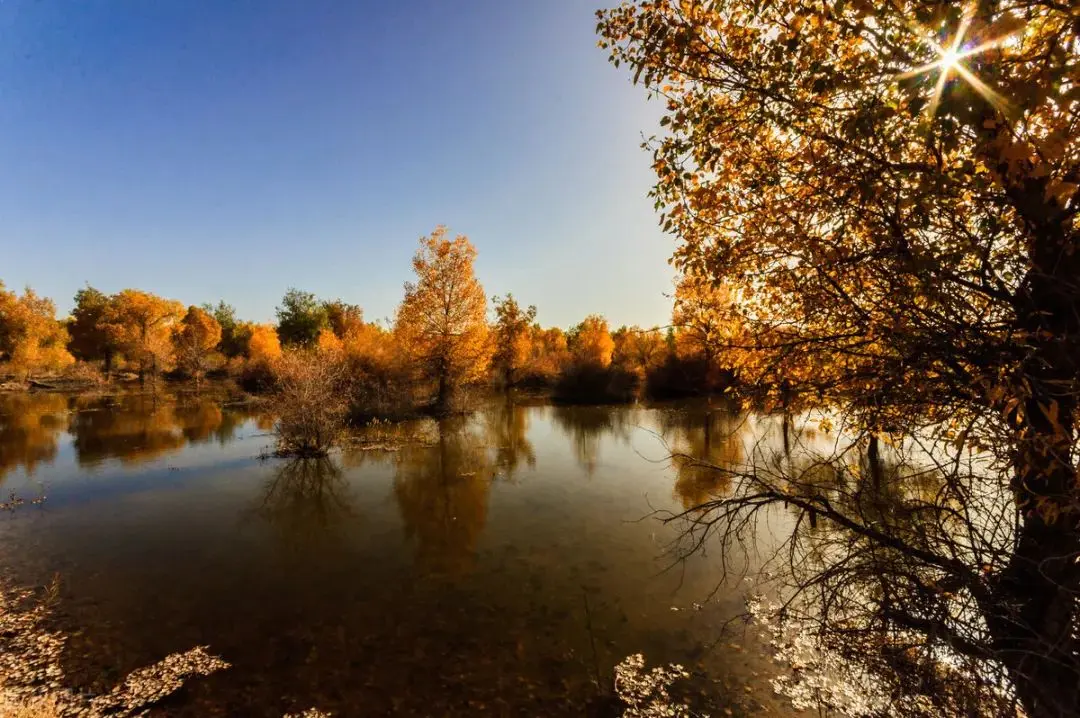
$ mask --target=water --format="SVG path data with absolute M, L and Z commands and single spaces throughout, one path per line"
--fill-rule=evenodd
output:
M 200 644 L 234 664 L 231 669 L 191 684 L 154 711 L 158 716 L 273 715 L 315 707 L 341 715 L 585 715 L 598 712 L 597 684 L 609 685 L 613 666 L 630 654 L 643 652 L 649 665 L 680 661 L 696 674 L 684 687 L 693 702 L 716 715 L 789 711 L 771 695 L 767 677 L 776 670 L 742 624 L 723 625 L 742 611 L 752 557 L 707 553 L 676 564 L 668 551 L 682 524 L 663 524 L 650 512 L 677 512 L 727 488 L 715 473 L 667 457 L 677 451 L 714 462 L 738 461 L 747 426 L 720 407 L 692 403 L 645 407 L 562 407 L 495 399 L 470 418 L 368 431 L 363 445 L 339 451 L 323 462 L 258 458 L 271 446 L 270 420 L 247 407 L 223 405 L 211 399 L 134 396 L 92 398 L 45 394 L 0 396 L 0 498 L 13 492 L 26 503 L 0 515 L 3 569 L 17 584 L 43 585 L 60 575 L 59 622 L 71 633 L 63 661 L 67 684 L 86 690 L 105 691 L 130 671 Z

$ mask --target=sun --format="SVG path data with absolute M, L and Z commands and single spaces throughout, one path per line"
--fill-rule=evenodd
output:
M 964 41 L 973 17 L 969 11 L 963 18 L 949 42 L 943 45 L 939 44 L 933 39 L 933 35 L 920 28 L 913 28 L 926 37 L 926 41 L 934 51 L 937 57 L 931 62 L 900 74 L 898 79 L 926 74 L 936 71 L 938 74 L 928 111 L 931 116 L 935 115 L 950 77 L 956 76 L 964 80 L 998 110 L 1005 111 L 1008 105 L 1007 101 L 981 80 L 965 65 L 964 60 L 998 46 L 1007 40 L 1012 35 L 1006 35 L 968 47 L 964 47 Z
M 961 62 L 963 55 L 953 48 L 945 49 L 941 54 L 940 64 L 943 72 L 955 71 L 959 63 Z

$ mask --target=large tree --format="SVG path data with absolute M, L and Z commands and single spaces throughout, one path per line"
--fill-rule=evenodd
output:
M 494 297 L 493 302 L 496 319 L 493 329 L 494 348 L 493 363 L 507 388 L 518 379 L 519 372 L 530 357 L 532 330 L 537 311 L 536 307 L 532 305 L 523 309 L 509 292 L 504 298 Z
M 172 339 L 173 329 L 186 313 L 180 302 L 163 298 L 141 290 L 125 289 L 113 297 L 103 318 L 105 330 L 110 341 L 128 361 L 135 362 L 141 382 L 148 376 L 154 378 L 160 372 L 169 368 L 174 358 Z
M 172 336 L 177 364 L 190 376 L 195 380 L 197 390 L 201 386 L 201 381 L 211 366 L 214 353 L 222 339 L 222 327 L 215 318 L 205 310 L 191 305 L 175 330 Z
M 0 360 L 8 370 L 29 379 L 37 372 L 59 370 L 71 364 L 74 360 L 67 350 L 68 333 L 55 316 L 55 306 L 50 299 L 39 296 L 28 287 L 21 296 L 6 290 L 0 281 Z
M 244 353 L 244 343 L 240 334 L 241 323 L 237 320 L 235 308 L 221 299 L 216 306 L 207 302 L 201 307 L 204 312 L 211 315 L 221 328 L 221 335 L 219 347 L 223 355 L 231 359 L 240 356 Z
M 313 346 L 321 330 L 329 328 L 329 317 L 326 305 L 318 300 L 314 294 L 290 287 L 283 297 L 282 303 L 276 310 L 278 321 L 277 332 L 282 346 Z
M 74 297 L 74 306 L 68 326 L 70 337 L 69 349 L 76 359 L 89 362 L 101 361 L 106 375 L 111 374 L 113 359 L 116 353 L 116 348 L 105 329 L 105 316 L 111 301 L 111 297 L 88 285 L 77 291 Z
M 480 380 L 487 371 L 491 357 L 484 290 L 472 271 L 477 251 L 465 236 L 459 235 L 452 240 L 448 237 L 446 228 L 439 226 L 430 236 L 421 238 L 419 248 L 412 261 L 417 280 L 405 284 L 405 297 L 398 309 L 395 328 L 403 347 L 418 364 L 423 374 L 437 385 L 436 408 L 440 413 L 449 409 L 453 394 L 460 385 Z
M 879 439 L 888 436 L 898 448 L 922 441 L 921 462 L 940 472 L 940 490 L 928 496 L 905 488 L 912 471 L 868 472 L 876 492 L 889 480 L 928 523 L 884 519 L 855 489 L 844 501 L 790 465 L 781 478 L 757 466 L 746 466 L 740 491 L 710 505 L 712 517 L 739 520 L 762 506 L 787 504 L 852 536 L 840 551 L 818 552 L 818 571 L 796 583 L 825 596 L 819 636 L 855 647 L 856 627 L 924 666 L 964 666 L 983 699 L 1016 697 L 1030 716 L 1080 715 L 1080 531 L 1077 442 L 1080 389 L 1080 196 L 1080 30 L 1074 4 L 1049 0 L 954 2 L 907 0 L 885 3 L 796 0 L 655 0 L 627 3 L 600 14 L 601 45 L 666 104 L 662 135 L 650 141 L 658 182 L 653 193 L 665 228 L 677 235 L 676 268 L 737 290 L 748 324 L 743 371 L 771 391 L 835 413 L 857 446 L 880 459 Z M 925 682 L 894 686 L 942 703 L 950 694 L 932 689 L 933 670 L 924 667 Z M 896 660 L 879 672 L 895 683 Z M 841 477 L 850 472 L 838 457 L 830 464 Z

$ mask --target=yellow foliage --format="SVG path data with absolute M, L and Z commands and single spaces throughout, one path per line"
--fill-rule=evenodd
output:
M 174 328 L 186 314 L 182 303 L 138 290 L 126 289 L 114 296 L 103 317 L 105 330 L 110 340 L 124 357 L 138 366 L 140 377 L 144 377 L 148 373 L 155 374 L 170 367 L 174 359 L 172 337 Z
M 569 343 L 570 351 L 575 363 L 582 366 L 592 366 L 602 368 L 608 367 L 611 363 L 615 345 L 608 328 L 607 320 L 598 315 L 590 315 L 577 326 L 572 333 Z
M 181 367 L 199 382 L 209 367 L 209 362 L 212 354 L 221 340 L 222 328 L 216 319 L 205 311 L 192 305 L 172 336 L 177 360 Z
M 627 328 L 624 327 L 612 334 L 614 345 L 612 362 L 621 369 L 631 372 L 643 377 L 661 364 L 667 356 L 668 348 L 664 337 L 658 329 L 644 329 L 635 326 Z
M 35 373 L 45 371 L 58 371 L 72 364 L 74 360 L 66 348 L 68 337 L 67 330 L 55 319 L 55 307 L 51 300 L 38 296 L 28 287 L 21 297 L 5 290 L 0 282 L 0 357 L 12 372 L 29 378 Z
M 270 363 L 279 358 L 282 352 L 277 332 L 273 326 L 266 324 L 243 323 L 238 330 L 244 349 L 244 355 L 249 361 Z
M 486 297 L 472 270 L 477 251 L 465 236 L 460 235 L 451 241 L 446 235 L 446 227 L 438 227 L 431 235 L 420 240 L 420 248 L 412 260 L 417 282 L 405 284 L 405 297 L 398 309 L 394 330 L 403 349 L 417 365 L 423 374 L 438 385 L 438 406 L 443 409 L 447 408 L 451 393 L 459 386 L 482 379 L 486 375 L 492 354 L 486 315 Z
M 316 349 L 319 353 L 328 354 L 336 354 L 342 352 L 344 347 L 342 339 L 339 338 L 331 328 L 325 328 L 319 331 L 316 343 Z

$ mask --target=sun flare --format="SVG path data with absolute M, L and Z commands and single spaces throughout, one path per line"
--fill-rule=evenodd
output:
M 954 75 L 963 79 L 996 109 L 1004 112 L 1009 105 L 1003 97 L 976 76 L 966 65 L 964 60 L 1000 46 L 1012 37 L 1011 33 L 965 48 L 964 41 L 972 19 L 970 13 L 962 19 L 953 36 L 945 45 L 941 45 L 933 39 L 932 34 L 921 28 L 915 28 L 919 33 L 927 35 L 927 41 L 936 53 L 938 59 L 898 75 L 899 79 L 932 73 L 935 69 L 938 73 L 932 98 L 927 112 L 932 116 L 936 113 L 949 79 Z

